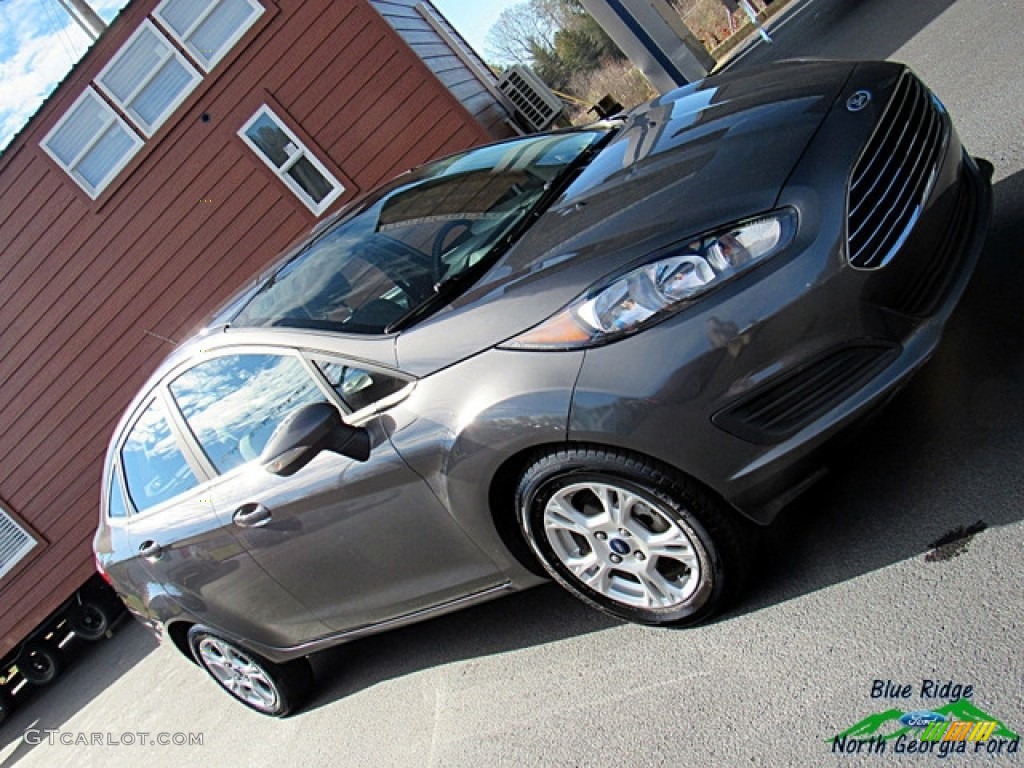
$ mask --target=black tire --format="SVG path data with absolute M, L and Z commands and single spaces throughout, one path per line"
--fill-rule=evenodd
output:
M 69 626 L 78 638 L 90 642 L 96 642 L 105 636 L 111 625 L 114 615 L 108 607 L 101 603 L 86 600 L 80 604 L 73 606 L 68 615 Z
M 188 636 L 189 646 L 195 659 L 223 689 L 241 703 L 262 714 L 277 717 L 284 717 L 301 708 L 313 690 L 313 674 L 308 659 L 302 658 L 283 664 L 273 662 L 200 626 L 190 628 Z
M 13 698 L 4 689 L 0 689 L 0 724 L 7 720 L 14 708 Z
M 751 526 L 730 507 L 695 482 L 655 462 L 610 449 L 576 448 L 548 452 L 539 456 L 524 473 L 517 490 L 516 506 L 525 538 L 551 577 L 586 604 L 621 619 L 642 624 L 682 626 L 706 620 L 735 597 L 744 580 L 752 534 Z
M 23 678 L 30 683 L 39 686 L 47 685 L 59 675 L 62 669 L 62 660 L 58 650 L 51 646 L 41 642 L 31 642 L 25 646 L 16 663 Z

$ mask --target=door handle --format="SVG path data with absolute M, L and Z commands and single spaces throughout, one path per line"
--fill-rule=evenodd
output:
M 235 525 L 245 528 L 258 527 L 265 525 L 272 521 L 272 515 L 270 510 L 261 504 L 257 503 L 249 503 L 243 505 L 236 509 L 232 516 L 232 520 Z
M 163 549 L 158 543 L 152 540 L 146 540 L 139 547 L 139 554 L 144 558 L 151 561 L 157 561 L 162 555 Z

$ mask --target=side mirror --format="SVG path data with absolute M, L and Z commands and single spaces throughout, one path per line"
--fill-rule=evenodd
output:
M 367 430 L 344 423 L 338 410 L 327 402 L 306 404 L 290 413 L 277 427 L 261 453 L 260 462 L 268 472 L 281 476 L 290 476 L 305 466 L 324 450 L 333 451 L 358 461 L 366 461 L 370 454 L 370 438 Z

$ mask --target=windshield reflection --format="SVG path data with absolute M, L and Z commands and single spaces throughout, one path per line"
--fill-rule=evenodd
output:
M 424 167 L 392 184 L 363 203 L 356 212 L 329 228 L 274 274 L 248 301 L 230 323 L 236 326 L 282 326 L 316 328 L 363 334 L 383 334 L 400 319 L 409 317 L 438 294 L 439 285 L 450 284 L 479 265 L 485 266 L 488 255 L 540 200 L 556 179 L 605 133 L 601 131 L 579 131 L 540 137 L 531 137 L 473 150 Z

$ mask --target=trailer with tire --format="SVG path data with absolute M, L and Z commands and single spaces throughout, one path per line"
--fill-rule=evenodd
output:
M 72 642 L 95 642 L 109 636 L 114 623 L 124 612 L 124 608 L 114 592 L 98 574 L 89 578 L 42 621 L 13 646 L 5 647 L 0 666 L 0 723 L 7 719 L 19 700 L 27 693 L 26 687 L 35 688 L 48 685 L 58 677 L 64 668 L 67 657 L 65 649 Z
M 105 448 L 123 410 L 160 361 L 216 307 L 319 221 L 399 171 L 481 143 L 519 134 L 490 73 L 428 2 L 386 0 L 249 2 L 131 0 L 8 145 L 0 146 L 0 504 L 0 695 L 45 683 L 61 667 L 61 642 L 81 640 L 90 630 L 66 631 L 98 586 L 91 544 L 96 531 Z M 287 148 L 287 164 L 273 159 Z

